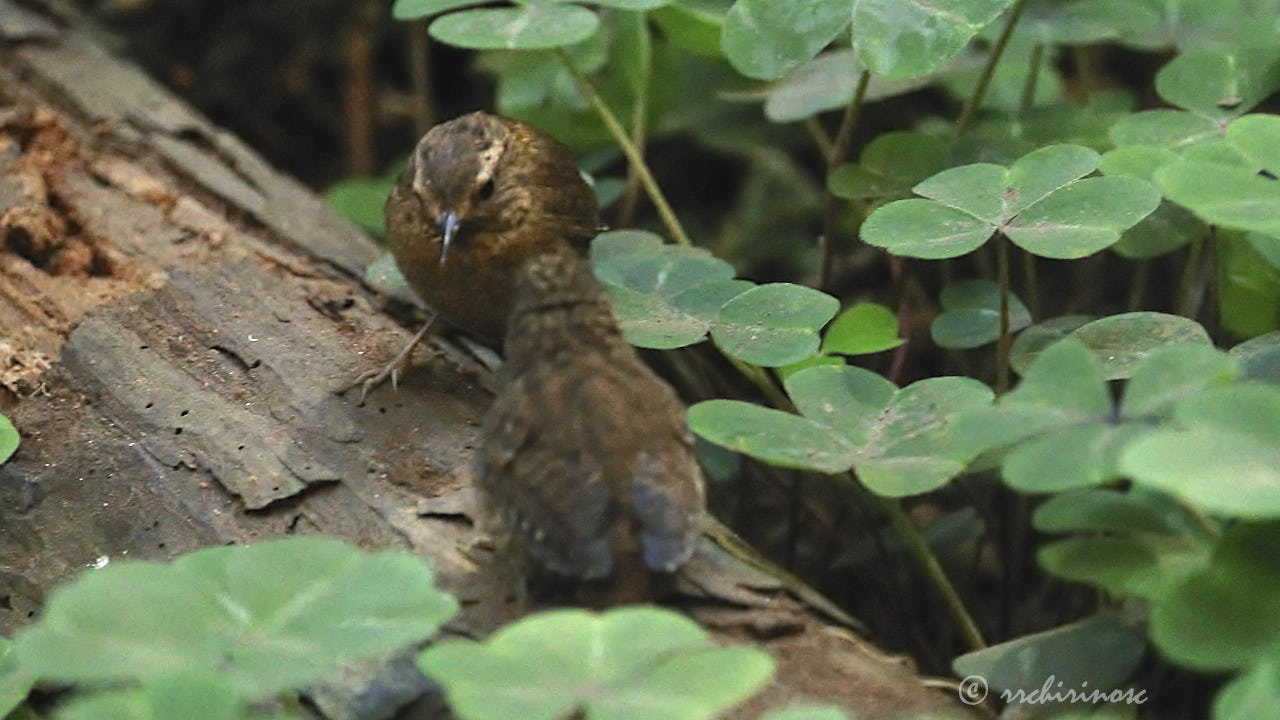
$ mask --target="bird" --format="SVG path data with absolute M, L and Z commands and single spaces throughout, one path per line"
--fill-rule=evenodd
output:
M 682 405 L 672 388 L 647 366 L 624 337 L 608 299 L 584 258 L 564 248 L 529 259 L 517 278 L 496 399 L 483 420 L 476 462 L 476 485 L 489 516 L 484 523 L 501 551 L 514 556 L 525 576 L 569 580 L 587 588 L 585 604 L 614 605 L 651 599 L 654 578 L 671 575 L 691 557 L 705 517 L 705 488 Z
M 384 205 L 389 250 L 408 285 L 434 313 L 431 320 L 385 368 L 364 373 L 351 385 L 363 385 L 362 396 L 388 378 L 394 379 L 400 367 L 437 318 L 493 348 L 501 345 L 512 303 L 517 274 L 528 258 L 561 248 L 585 254 L 592 238 L 600 231 L 596 195 L 576 165 L 570 149 L 542 131 L 522 121 L 478 111 L 433 126 L 418 142 Z

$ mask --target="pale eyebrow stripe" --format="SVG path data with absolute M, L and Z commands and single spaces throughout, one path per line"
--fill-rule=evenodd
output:
M 499 160 L 505 150 L 506 141 L 500 138 L 495 138 L 487 149 L 480 154 L 479 162 L 480 168 L 477 177 L 477 184 L 482 184 L 491 179 L 495 170 Z
M 427 188 L 430 184 L 426 177 L 426 173 L 422 163 L 415 162 L 414 174 L 412 184 L 412 189 L 415 194 L 424 195 Z

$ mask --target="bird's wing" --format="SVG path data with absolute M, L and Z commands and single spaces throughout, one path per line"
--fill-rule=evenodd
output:
M 692 450 L 692 439 L 685 425 L 683 409 L 671 397 L 672 410 L 664 416 L 669 423 L 667 428 L 653 428 L 661 441 L 649 444 L 637 453 L 632 473 L 629 498 L 645 564 L 655 571 L 672 572 L 690 558 L 701 531 L 705 504 L 702 474 Z
M 592 449 L 564 436 L 573 429 L 548 412 L 547 401 L 565 390 L 556 386 L 555 373 L 533 372 L 514 379 L 496 402 L 487 419 L 489 426 L 479 457 L 480 482 L 493 507 L 535 561 L 554 573 L 586 579 L 606 577 L 612 570 L 611 539 L 609 533 L 613 505 L 609 486 L 603 479 L 604 469 Z

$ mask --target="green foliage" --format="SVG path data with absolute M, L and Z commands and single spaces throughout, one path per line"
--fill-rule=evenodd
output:
M 1154 212 L 1123 233 L 1119 242 L 1112 248 L 1116 253 L 1131 259 L 1144 259 L 1164 255 L 1206 235 L 1208 227 L 1184 207 L 1164 199 Z M 1155 173 L 1160 168 L 1178 159 L 1178 154 L 1166 146 L 1134 144 L 1114 148 L 1103 155 L 1101 170 L 1108 175 L 1129 175 L 1153 182 Z
M 1034 44 L 1015 41 L 1005 49 L 1004 56 L 993 72 L 979 107 L 984 111 L 1010 114 L 1021 112 L 1025 102 L 1027 114 L 1052 107 L 1063 95 L 1062 80 L 1054 68 L 1040 64 L 1035 79 L 1035 87 L 1031 95 L 1025 95 L 1029 81 L 1027 68 L 1033 65 Z M 941 80 L 944 89 L 960 101 L 973 96 L 982 80 L 987 63 L 971 62 L 944 74 Z M 1060 140 L 1093 147 L 1093 143 L 1065 137 Z M 1049 119 L 1037 114 L 1033 123 L 1037 125 L 1046 125 Z M 1076 112 L 1071 114 L 1078 119 L 1084 114 Z M 962 53 L 957 60 L 969 57 Z M 975 55 L 973 59 L 980 59 L 981 55 Z M 1042 143 L 1036 142 L 1031 147 Z
M 1122 461 L 1124 471 L 1138 481 L 1167 491 L 1211 513 L 1232 517 L 1259 519 L 1280 517 L 1280 485 L 1275 480 L 1280 463 L 1280 387 L 1241 384 L 1186 398 L 1177 404 L 1175 412 L 1177 426 L 1155 433 L 1126 449 Z
M 941 291 L 940 300 L 943 311 L 935 319 L 931 327 L 931 336 L 939 346 L 951 349 L 966 349 L 979 347 L 996 341 L 1000 334 L 1000 288 L 996 283 L 985 280 L 967 280 L 950 283 Z M 1008 332 L 1017 332 L 1031 323 L 1030 312 L 1017 297 L 1010 296 Z
M 761 720 L 848 720 L 848 715 L 840 708 L 828 705 L 798 704 L 784 709 L 771 712 L 763 716 Z
M 689 425 L 704 440 L 772 464 L 826 473 L 852 472 L 873 494 L 890 499 L 936 491 L 960 474 L 995 471 L 1013 491 L 1042 494 L 1031 524 L 1048 535 L 1037 559 L 1053 575 L 1100 588 L 1112 602 L 1138 598 L 1152 608 L 1146 630 L 1161 653 L 1188 668 L 1236 673 L 1215 700 L 1215 718 L 1263 716 L 1280 701 L 1280 662 L 1274 612 L 1274 528 L 1280 505 L 1280 202 L 1280 119 L 1254 110 L 1280 89 L 1280 47 L 1274 39 L 1278 0 L 917 0 L 519 2 L 509 5 L 423 0 L 397 0 L 399 17 L 440 16 L 430 25 L 434 37 L 468 47 L 520 49 L 486 53 L 480 64 L 496 78 L 498 109 L 538 124 L 580 149 L 684 135 L 697 145 L 736 157 L 744 169 L 729 211 L 696 227 L 702 249 L 670 245 L 640 230 L 606 233 L 593 246 L 593 263 L 631 342 L 645 348 L 678 348 L 710 339 L 773 406 L 716 398 L 691 407 Z M 1123 683 L 1141 652 L 1142 613 L 1121 623 L 1107 614 L 1001 643 L 956 661 L 956 672 L 982 672 L 995 687 L 1037 686 L 1047 673 L 1101 687 Z M 947 266 L 894 262 L 893 298 L 878 287 L 812 289 L 784 282 L 755 284 L 734 271 L 770 266 L 770 280 L 816 277 L 813 239 L 819 222 L 841 272 L 853 237 L 900 257 L 955 260 Z M 1146 81 L 1100 77 L 1091 45 L 1121 45 L 1164 64 Z M 878 111 L 881 99 L 936 87 L 964 111 L 897 118 Z M 936 348 L 970 350 L 921 370 L 900 360 L 936 357 L 914 332 L 927 325 Z M 850 134 L 856 163 L 844 155 L 842 112 L 843 121 L 876 116 Z M 550 714 L 584 701 L 577 675 Z M 478 709 L 494 695 L 473 673 L 468 691 Z M 903 542 L 925 555 L 910 522 L 894 521 Z M 779 717 L 834 717 L 838 710 L 790 708 Z M 994 380 L 997 392 L 973 377 L 936 376 L 943 366 Z M 889 377 L 926 377 L 903 387 L 853 362 L 888 370 Z M 1009 242 L 1042 259 L 1080 261 L 1070 268 L 1009 252 Z M 1060 71 L 1068 48 L 1072 51 L 1073 79 Z M 897 347 L 894 359 L 856 357 Z M 814 137 L 817 155 L 797 149 Z M 1009 393 L 1008 368 L 1022 376 Z M 1059 297 L 1066 275 L 1074 296 Z
M 325 193 L 325 199 L 334 210 L 366 231 L 378 236 L 385 234 L 384 204 L 405 164 L 401 163 L 394 166 L 383 175 L 375 178 L 351 178 L 340 181 L 329 187 Z
M 967 378 L 950 377 L 925 379 L 900 390 L 876 374 L 856 367 L 820 366 L 801 370 L 787 378 L 786 389 L 802 416 L 731 400 L 712 400 L 694 405 L 689 412 L 690 427 L 705 439 L 774 464 L 833 473 L 853 468 L 866 486 L 878 494 L 894 497 L 912 495 L 935 489 L 959 473 L 978 451 L 971 438 L 958 437 L 949 426 L 959 412 L 990 403 L 992 395 L 983 384 Z
M 977 676 L 984 678 L 991 690 L 1028 692 L 1041 686 L 1051 676 L 1064 687 L 1095 689 L 1105 692 L 1123 685 L 1142 659 L 1147 646 L 1145 640 L 1134 628 L 1125 626 L 1114 616 L 1098 615 L 1044 632 L 1031 634 L 958 657 L 953 662 L 953 669 L 960 677 Z
M 429 16 L 465 7 L 485 4 L 485 0 L 397 0 L 392 7 L 392 14 L 396 19 L 403 20 L 415 19 L 420 17 Z
M 1098 488 L 1081 489 L 1053 496 L 1038 508 L 1033 517 L 1033 526 L 1043 533 L 1079 533 L 1075 536 L 1051 542 L 1040 549 L 1038 557 L 1041 564 L 1056 575 L 1075 581 L 1095 585 L 1117 597 L 1134 596 L 1157 602 L 1166 597 L 1193 572 L 1206 564 L 1216 539 L 1212 529 L 1205 526 L 1193 512 L 1166 494 L 1140 487 L 1126 491 Z
M 594 13 L 580 6 L 568 4 L 532 3 L 516 8 L 491 8 L 471 9 L 450 14 L 436 20 L 430 25 L 430 34 L 437 39 L 448 44 L 478 49 L 537 49 L 562 47 L 585 40 L 596 32 L 600 22 Z
M 773 674 L 773 662 L 765 652 L 745 647 L 714 647 L 703 630 L 683 616 L 667 610 L 640 607 L 616 609 L 599 615 L 581 610 L 561 610 L 530 616 L 505 627 L 484 642 L 448 641 L 431 646 L 418 657 L 421 670 L 444 686 L 452 709 L 464 720 L 502 720 L 517 718 L 554 720 L 581 712 L 584 720 L 698 720 L 713 717 L 756 692 Z
M 332 675 L 341 662 L 392 652 L 426 639 L 459 609 L 456 600 L 434 588 L 431 571 L 420 559 L 400 552 L 363 553 L 346 544 L 324 539 L 293 538 L 244 547 L 218 547 L 198 551 L 168 564 L 124 563 L 92 571 L 53 592 L 40 621 L 20 633 L 13 646 L 0 637 L 0 716 L 12 717 L 37 680 L 72 685 L 80 691 L 57 707 L 58 720 L 168 720 L 290 720 L 299 714 L 264 715 L 252 709 L 263 702 L 287 698 L 287 694 Z M 755 693 L 773 674 L 773 662 L 767 653 L 748 647 L 717 647 L 697 624 L 676 612 L 644 607 L 617 609 L 601 615 L 573 610 L 533 615 L 500 630 L 484 643 L 445 641 L 421 653 L 419 665 L 445 687 L 460 718 L 558 718 L 571 708 L 584 707 L 587 718 L 707 720 Z
M 1242 673 L 1219 693 L 1214 704 L 1213 718 L 1241 718 L 1260 717 L 1271 711 L 1280 700 L 1280 664 L 1274 661 L 1268 660 L 1257 663 L 1249 670 Z
M 208 672 L 195 672 L 155 678 L 144 683 L 141 688 L 132 690 L 108 690 L 77 697 L 58 710 L 57 720 L 99 720 L 106 717 L 115 720 L 163 720 L 180 717 L 186 720 L 238 720 L 261 717 L 247 713 L 244 703 L 225 679 Z M 282 720 L 300 716 L 276 716 Z
M 3 415 L 0 415 L 0 464 L 9 459 L 16 450 L 20 442 L 20 435 L 9 419 Z
M 778 78 L 786 71 L 811 59 L 850 24 L 850 0 L 817 0 L 805 3 L 781 3 L 770 0 L 737 0 L 725 16 L 722 43 L 723 51 L 735 69 L 748 77 L 766 79 Z
M 715 343 L 729 354 L 752 364 L 764 367 L 775 367 L 800 361 L 813 354 L 821 343 L 817 332 L 838 312 L 838 302 L 832 296 L 805 287 L 786 283 L 773 283 L 752 288 L 734 297 L 720 308 L 711 332 Z
M 1232 670 L 1280 660 L 1280 605 L 1273 601 L 1280 591 L 1280 523 L 1239 524 L 1227 530 L 1206 567 L 1194 573 L 1153 610 L 1151 634 L 1153 642 L 1168 656 L 1182 663 L 1208 671 Z
M 1280 172 L 1280 152 L 1276 152 L 1276 143 L 1280 143 L 1280 116 L 1251 115 L 1240 118 L 1227 127 L 1226 143 L 1235 154 L 1232 162 L 1187 159 L 1185 155 L 1180 159 L 1170 162 L 1156 170 L 1155 178 L 1168 198 L 1189 208 L 1206 222 L 1228 228 L 1257 232 L 1267 236 L 1280 236 L 1280 181 L 1275 180 L 1275 173 Z M 1269 171 L 1271 178 L 1258 174 L 1259 170 Z
M 1089 322 L 1069 333 L 1092 352 L 1101 365 L 1104 377 L 1109 380 L 1130 377 L 1138 363 L 1156 349 L 1181 343 L 1211 345 L 1207 332 L 1195 321 L 1180 316 L 1151 312 L 1136 312 L 1115 315 Z
M 1164 67 L 1156 76 L 1156 87 L 1163 99 L 1186 110 L 1157 109 L 1128 115 L 1111 128 L 1111 138 L 1117 146 L 1141 145 L 1163 147 L 1185 152 L 1219 143 L 1225 136 L 1225 129 L 1232 119 L 1248 111 L 1280 85 L 1280 51 L 1273 48 L 1250 48 L 1241 53 L 1218 51 L 1201 51 L 1179 56 Z M 1218 173 L 1211 171 L 1208 177 L 1212 178 Z
M 1032 362 L 1018 387 L 991 407 L 974 410 L 957 419 L 957 434 L 979 438 L 984 450 L 1007 447 L 1002 463 L 1004 480 L 1014 487 L 1029 492 L 1056 492 L 1094 485 L 1120 477 L 1119 456 L 1123 449 L 1152 428 L 1154 421 L 1169 417 L 1178 398 L 1193 396 L 1234 376 L 1234 366 L 1225 354 L 1199 344 L 1172 344 L 1150 354 L 1136 368 L 1119 406 L 1113 406 L 1100 364 L 1085 346 L 1071 338 L 1051 346 Z
M 1121 30 L 1119 38 L 1124 43 L 1145 49 L 1176 48 L 1184 50 L 1230 46 L 1248 46 L 1270 43 L 1274 37 L 1266 23 L 1274 18 L 1276 7 L 1274 0 L 1224 0 L 1217 2 L 1198 0 L 1141 0 L 1133 3 L 1104 3 L 1117 6 L 1134 6 L 1130 9 L 1121 7 L 1111 11 L 1119 22 L 1115 27 Z
M 404 20 L 450 13 L 432 21 L 428 32 L 437 39 L 448 44 L 477 49 L 541 49 L 562 47 L 580 42 L 592 36 L 599 29 L 599 20 L 593 12 L 576 4 L 529 2 L 513 7 L 472 7 L 483 3 L 470 0 L 397 0 L 392 9 L 393 17 Z M 616 0 L 596 4 L 631 9 L 645 9 L 666 3 Z
M 1092 316 L 1082 315 L 1067 315 L 1049 319 L 1026 328 L 1017 337 L 1010 350 L 1010 363 L 1013 369 L 1020 374 L 1025 374 L 1031 363 L 1046 348 L 1054 344 L 1082 326 L 1093 320 Z
M 1266 333 L 1280 325 L 1280 258 L 1276 255 L 1280 247 L 1280 236 L 1224 231 L 1218 232 L 1221 292 L 1219 308 L 1224 326 L 1234 334 L 1245 337 Z
M 1013 368 L 1024 374 L 1041 351 L 1065 337 L 1072 337 L 1092 353 L 1106 380 L 1130 378 L 1137 364 L 1155 350 L 1171 345 L 1182 344 L 1212 345 L 1202 325 L 1184 317 L 1154 312 L 1135 312 L 1115 315 L 1096 320 L 1088 316 L 1074 315 L 1050 319 L 1029 328 L 1020 335 L 1011 350 Z
M 868 218 L 862 230 L 863 239 L 899 255 L 932 259 L 955 257 L 975 250 L 996 232 L 1001 232 L 1016 244 L 1039 256 L 1066 259 L 1083 257 L 1118 242 L 1121 233 L 1155 210 L 1160 196 L 1150 184 L 1132 176 L 1107 176 L 1082 179 L 1101 165 L 1101 157 L 1092 150 L 1076 145 L 1051 145 L 1025 155 L 1008 168 L 986 163 L 956 167 L 932 176 L 912 188 L 925 199 L 898 200 L 879 209 Z
M 732 266 L 701 249 L 664 244 L 660 236 L 645 232 L 624 230 L 603 233 L 593 241 L 592 256 L 594 272 L 609 294 L 628 340 L 641 347 L 664 349 L 680 347 L 699 342 L 705 338 L 721 307 L 731 299 L 755 285 L 747 281 L 735 280 Z
M 1012 4 L 1013 0 L 928 0 L 907 5 L 883 0 L 813 0 L 809 2 L 781 3 L 766 0 L 737 0 L 725 16 L 722 43 L 724 54 L 737 71 L 751 78 L 773 79 L 809 61 L 847 28 L 852 27 L 852 40 L 862 65 L 884 78 L 909 78 L 928 74 L 961 51 L 970 38 Z
M 23 670 L 18 664 L 16 654 L 13 650 L 12 645 L 7 639 L 0 637 L 0 718 L 6 717 L 23 702 L 35 682 L 35 678 Z
M 716 1 L 708 2 L 676 3 L 663 6 L 651 12 L 649 16 L 670 42 L 682 49 L 702 56 L 715 57 L 720 56 L 721 30 L 723 22 L 723 13 L 717 13 Z
M 863 149 L 859 164 L 848 164 L 836 169 L 827 180 L 830 191 L 837 196 L 848 199 L 896 199 L 909 196 L 913 186 L 944 169 L 947 161 L 947 149 L 942 141 L 930 135 L 918 132 L 898 131 L 879 135 Z
M 1228 354 L 1240 365 L 1244 377 L 1280 385 L 1280 331 L 1273 331 L 1244 342 L 1231 349 Z
M 1211 120 L 1186 112 L 1164 109 L 1157 109 L 1125 116 L 1111 128 L 1110 136 L 1115 145 L 1122 147 L 1136 145 L 1150 147 L 1162 147 L 1178 150 L 1219 139 L 1222 135 L 1219 126 Z
M 593 268 L 609 294 L 628 340 L 641 347 L 676 348 L 702 341 L 709 331 L 716 344 L 729 354 L 756 365 L 771 367 L 790 364 L 812 356 L 820 345 L 819 330 L 835 315 L 839 302 L 827 294 L 796 285 L 779 283 L 757 286 L 745 280 L 734 280 L 732 266 L 697 248 L 664 245 L 659 236 L 639 231 L 618 231 L 601 234 L 593 243 Z
M 853 99 L 859 79 L 865 69 L 852 49 L 823 52 L 811 60 L 794 68 L 768 86 L 763 93 L 765 99 L 764 110 L 766 118 L 775 123 L 786 123 L 813 117 L 822 112 L 844 107 Z M 932 75 L 911 78 L 893 79 L 876 76 L 871 78 L 864 93 L 865 100 L 871 102 L 926 87 L 937 79 Z M 957 57 L 956 65 L 962 64 Z
M 1132 23 L 1132 3 L 1123 4 L 1107 2 L 1103 0 L 1077 0 L 1073 2 L 1049 3 L 1031 3 L 1016 29 L 1020 38 L 1034 41 L 1042 45 L 1077 45 L 1101 42 L 1118 37 L 1122 27 Z
M 1164 66 L 1156 75 L 1156 90 L 1165 100 L 1200 116 L 1217 121 L 1233 117 L 1247 111 L 1273 92 L 1280 80 L 1280 50 L 1273 47 L 1243 48 L 1237 51 L 1194 51 L 1183 53 Z
M 365 269 L 364 281 L 374 288 L 398 299 L 408 304 L 421 306 L 422 302 L 408 286 L 407 282 L 397 266 L 394 257 L 387 251 Z
M 472 7 L 484 3 L 471 0 L 396 0 L 391 13 L 398 19 L 407 20 L 449 13 L 435 19 L 429 27 L 429 33 L 439 41 L 465 48 L 493 50 L 533 50 L 565 47 L 588 39 L 599 30 L 600 23 L 596 13 L 584 7 L 566 2 L 519 2 L 516 7 Z M 670 4 L 670 0 L 594 0 L 593 5 L 621 10 L 644 11 Z
M 960 51 L 970 39 L 1012 4 L 1014 0 L 921 0 L 911 3 L 903 3 L 892 0 L 853 0 L 853 41 L 863 61 L 872 72 L 889 77 L 909 77 L 929 72 Z
M 384 653 L 428 637 L 457 610 L 457 602 L 434 587 L 430 568 L 412 555 L 390 552 L 364 554 L 344 543 L 317 539 L 294 539 L 241 547 L 220 547 L 199 551 L 169 564 L 123 563 L 90 572 L 51 595 L 40 622 L 20 633 L 14 644 L 21 669 L 43 679 L 66 683 L 147 682 L 181 673 L 216 674 L 242 699 L 253 699 L 297 688 L 318 679 L 337 662 Z
M 828 328 L 822 344 L 822 353 L 856 355 L 880 352 L 900 346 L 904 341 L 898 334 L 899 330 L 897 316 L 889 308 L 873 303 L 859 303 L 840 313 Z

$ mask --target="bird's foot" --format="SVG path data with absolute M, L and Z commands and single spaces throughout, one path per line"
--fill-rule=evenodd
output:
M 407 370 L 413 351 L 431 329 L 435 321 L 434 314 L 406 345 L 382 368 L 365 371 L 358 376 L 344 389 L 343 393 L 351 390 L 358 386 L 360 390 L 358 405 L 364 405 L 369 393 L 387 381 L 391 381 L 393 388 L 397 388 L 400 375 Z

